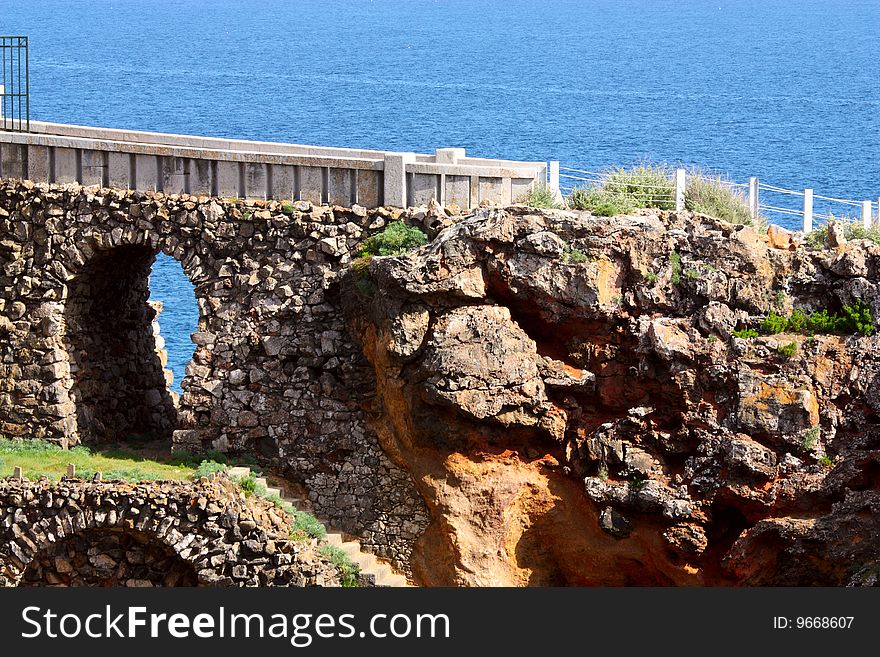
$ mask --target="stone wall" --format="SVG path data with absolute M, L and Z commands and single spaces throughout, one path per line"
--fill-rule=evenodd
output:
M 220 477 L 210 481 L 127 484 L 119 482 L 85 482 L 77 480 L 26 482 L 7 480 L 0 483 L 0 586 L 248 586 L 339 586 L 337 570 L 312 547 L 289 542 L 290 518 L 261 499 L 246 498 L 228 478 Z
M 368 420 L 375 393 L 375 376 L 349 332 L 341 307 L 340 278 L 347 274 L 351 255 L 363 238 L 400 214 L 396 212 L 258 201 L 253 203 L 219 199 L 4 181 L 0 183 L 0 434 L 22 438 L 40 438 L 67 445 L 125 440 L 136 434 L 167 435 L 177 448 L 256 454 L 261 462 L 306 485 L 316 512 L 339 529 L 359 535 L 366 547 L 407 571 L 413 542 L 427 524 L 427 512 L 409 476 L 385 454 Z M 200 311 L 195 354 L 181 385 L 184 391 L 176 410 L 168 390 L 152 326 L 156 311 L 147 305 L 147 276 L 153 257 L 161 251 L 177 259 L 194 285 Z

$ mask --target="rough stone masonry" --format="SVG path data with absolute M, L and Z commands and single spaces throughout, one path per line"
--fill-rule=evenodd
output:
M 407 570 L 412 543 L 428 523 L 427 512 L 408 474 L 387 459 L 366 421 L 365 406 L 375 387 L 371 368 L 348 333 L 340 306 L 340 277 L 367 231 L 378 231 L 397 214 L 384 210 L 256 202 L 246 205 L 236 199 L 180 196 L 3 180 L 0 193 L 0 435 L 41 439 L 68 445 L 125 440 L 135 435 L 172 436 L 175 448 L 252 453 L 307 487 L 315 511 L 338 529 L 357 534 L 368 549 Z M 152 325 L 156 312 L 147 302 L 149 270 L 159 251 L 177 259 L 194 285 L 200 311 L 195 353 L 182 384 L 184 392 L 176 408 L 168 391 Z

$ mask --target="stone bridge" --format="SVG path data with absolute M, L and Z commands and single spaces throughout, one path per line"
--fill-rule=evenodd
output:
M 290 522 L 276 515 L 271 506 L 261 500 L 247 498 L 225 477 L 192 483 L 174 482 L 131 484 L 72 480 L 29 482 L 10 480 L 0 483 L 0 586 L 75 585 L 106 586 L 295 586 L 339 584 L 334 567 L 318 557 L 313 548 L 297 546 L 286 539 Z
M 413 543 L 428 523 L 428 513 L 408 474 L 387 457 L 368 421 L 375 390 L 375 375 L 350 334 L 342 308 L 341 278 L 347 274 L 352 254 L 364 237 L 400 215 L 399 211 L 317 206 L 305 201 L 286 203 L 161 194 L 8 180 L 0 182 L 0 434 L 20 438 L 39 438 L 66 445 L 117 442 L 144 435 L 168 438 L 176 449 L 253 453 L 265 464 L 306 486 L 316 513 L 341 530 L 358 535 L 365 547 L 407 571 Z M 169 392 L 153 326 L 156 312 L 148 303 L 148 276 L 154 258 L 160 251 L 178 260 L 194 285 L 199 311 L 195 354 L 184 379 L 179 403 Z

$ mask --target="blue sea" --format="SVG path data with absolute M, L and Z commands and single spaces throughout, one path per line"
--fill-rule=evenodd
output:
M 0 34 L 29 34 L 32 118 L 59 122 L 350 147 L 432 152 L 435 147 L 458 146 L 477 156 L 561 161 L 563 165 L 592 171 L 645 160 L 698 166 L 743 181 L 750 175 L 787 189 L 815 188 L 817 194 L 848 199 L 878 199 L 880 185 L 880 0 L 871 0 L 283 0 L 0 0 Z M 192 293 L 176 263 L 160 257 L 151 280 L 154 296 L 166 302 L 161 324 L 178 384 L 190 357 L 197 313 Z M 794 227 L 798 218 L 778 215 L 775 222 Z M 772 200 L 797 207 L 796 197 Z

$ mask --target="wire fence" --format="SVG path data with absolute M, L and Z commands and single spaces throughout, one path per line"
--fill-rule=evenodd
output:
M 649 182 L 638 182 L 639 177 L 625 170 L 593 171 L 550 163 L 550 188 L 568 198 L 576 190 L 600 190 L 608 192 L 625 192 L 628 196 L 656 207 L 671 205 L 683 210 L 689 182 L 692 186 L 695 180 L 726 188 L 748 206 L 751 215 L 771 221 L 775 216 L 790 227 L 797 226 L 806 233 L 813 230 L 815 221 L 827 222 L 832 219 L 847 221 L 861 221 L 865 228 L 880 224 L 880 198 L 873 200 L 848 199 L 814 193 L 814 189 L 795 190 L 764 182 L 754 177 L 747 182 L 737 182 L 720 173 L 690 172 L 678 168 L 674 176 L 656 179 L 656 172 L 649 172 Z

